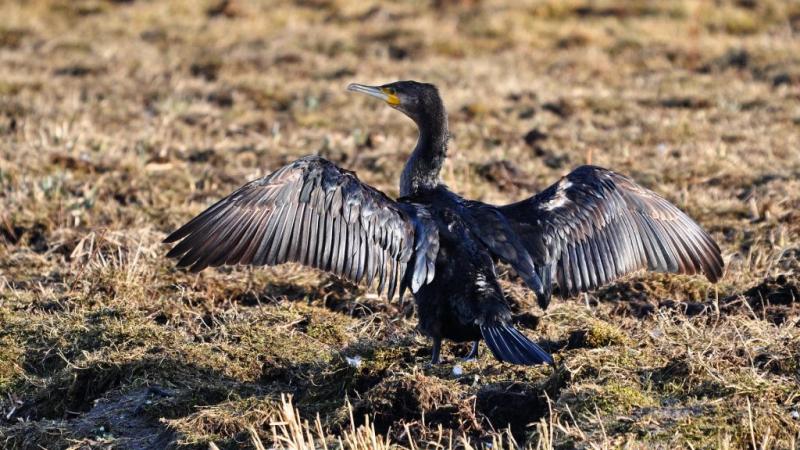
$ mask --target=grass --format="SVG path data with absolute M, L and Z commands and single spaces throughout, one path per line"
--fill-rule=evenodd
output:
M 280 2 L 37 0 L 0 3 L 0 442 L 6 448 L 489 448 L 797 448 L 800 437 L 800 113 L 799 8 L 794 2 L 604 1 L 459 1 L 366 3 L 347 0 Z M 530 195 L 585 161 L 610 167 L 665 195 L 709 230 L 723 250 L 727 273 L 716 286 L 701 278 L 637 273 L 592 293 L 555 302 L 544 312 L 515 277 L 503 275 L 503 284 L 525 330 L 556 355 L 558 366 L 525 368 L 498 363 L 484 351 L 477 362 L 460 362 L 466 346 L 445 345 L 446 363 L 427 368 L 430 344 L 416 332 L 412 304 L 391 303 L 328 275 L 290 265 L 273 268 L 225 268 L 192 275 L 175 269 L 160 241 L 170 231 L 234 188 L 305 154 L 319 153 L 394 196 L 399 169 L 415 139 L 410 122 L 382 105 L 343 91 L 348 82 L 376 83 L 408 78 L 437 83 L 449 109 L 453 137 L 443 179 L 459 194 L 503 204 Z

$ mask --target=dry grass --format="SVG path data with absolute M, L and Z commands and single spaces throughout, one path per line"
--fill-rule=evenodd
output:
M 15 0 L 0 2 L 0 442 L 6 448 L 488 448 L 797 448 L 800 430 L 800 3 L 777 1 L 507 1 L 361 2 L 353 0 L 273 1 Z M 159 241 L 171 230 L 232 189 L 303 154 L 320 153 L 390 194 L 396 194 L 398 171 L 415 139 L 410 123 L 389 108 L 343 91 L 348 82 L 376 83 L 409 78 L 438 83 L 449 110 L 453 135 L 444 181 L 463 195 L 499 204 L 527 196 L 587 160 L 626 173 L 675 202 L 708 229 L 722 247 L 728 270 L 717 286 L 698 278 L 637 274 L 591 294 L 555 302 L 545 313 L 535 309 L 532 296 L 512 276 L 503 281 L 524 326 L 558 357 L 557 369 L 501 365 L 485 354 L 475 363 L 459 363 L 464 346 L 447 345 L 448 363 L 427 369 L 429 343 L 415 332 L 412 305 L 390 303 L 336 279 L 295 266 L 266 269 L 229 268 L 192 275 L 174 269 Z

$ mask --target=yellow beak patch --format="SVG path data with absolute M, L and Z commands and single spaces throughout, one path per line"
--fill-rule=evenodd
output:
M 401 103 L 399 98 L 391 89 L 387 88 L 381 88 L 382 91 L 387 95 L 386 102 L 391 105 L 394 106 L 400 105 L 400 103 Z

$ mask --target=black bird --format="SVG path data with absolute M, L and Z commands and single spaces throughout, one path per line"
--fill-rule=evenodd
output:
M 702 273 L 714 283 L 722 276 L 723 263 L 718 246 L 700 226 L 663 198 L 622 175 L 594 166 L 581 166 L 545 190 L 525 200 L 505 206 L 495 206 L 462 198 L 442 183 L 439 176 L 447 152 L 448 124 L 444 106 L 435 85 L 406 80 L 375 87 L 351 83 L 348 90 L 376 97 L 410 117 L 419 129 L 418 141 L 401 174 L 399 199 L 394 200 L 358 179 L 356 175 L 318 156 L 305 156 L 260 179 L 248 183 L 204 211 L 165 239 L 167 243 L 179 242 L 167 255 L 179 259 L 178 265 L 196 271 L 225 264 L 274 265 L 292 261 L 331 272 L 355 282 L 378 283 L 378 292 L 386 292 L 389 300 L 409 287 L 416 301 L 420 330 L 433 340 L 432 363 L 438 363 L 442 339 L 474 343 L 469 357 L 476 357 L 481 337 L 498 360 L 519 364 L 554 363 L 549 354 L 512 326 L 510 311 L 497 280 L 495 260 L 509 264 L 537 296 L 540 307 L 547 308 L 556 282 L 563 297 L 595 288 L 628 273 L 642 269 L 676 273 Z

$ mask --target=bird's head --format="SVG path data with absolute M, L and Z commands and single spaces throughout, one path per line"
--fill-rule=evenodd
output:
M 397 81 L 379 86 L 371 86 L 353 83 L 346 88 L 350 91 L 363 93 L 384 100 L 389 106 L 402 112 L 415 121 L 419 126 L 431 121 L 440 121 L 446 118 L 443 104 L 437 88 L 432 84 L 413 81 Z

